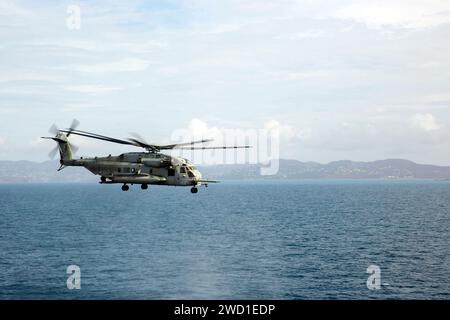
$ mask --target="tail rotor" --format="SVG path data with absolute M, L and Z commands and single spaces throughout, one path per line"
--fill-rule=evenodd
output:
M 78 127 L 80 123 L 77 119 L 73 119 L 70 127 L 68 130 L 67 135 L 68 138 L 74 130 Z
M 54 123 L 50 128 L 48 132 L 55 136 L 51 137 L 42 137 L 40 138 L 54 140 L 58 144 L 48 153 L 49 159 L 54 159 L 59 150 L 59 152 L 61 157 L 61 161 L 66 160 L 72 160 L 72 154 L 77 152 L 79 148 L 68 141 L 67 137 L 68 138 L 72 132 L 74 130 L 78 127 L 80 123 L 78 120 L 74 119 L 67 133 L 62 132 Z

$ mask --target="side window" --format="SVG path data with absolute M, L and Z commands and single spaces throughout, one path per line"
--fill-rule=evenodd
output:
M 186 168 L 185 167 L 181 167 L 180 169 L 180 173 L 186 173 Z
M 168 171 L 168 176 L 175 176 L 175 169 L 171 168 L 169 168 Z
M 117 168 L 117 172 L 120 173 L 121 173 L 121 168 Z

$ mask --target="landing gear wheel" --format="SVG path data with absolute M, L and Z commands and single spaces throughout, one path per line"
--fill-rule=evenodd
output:
M 144 190 L 148 189 L 148 185 L 146 184 L 141 184 L 141 189 Z
M 129 186 L 125 184 L 121 187 L 122 189 L 122 191 L 128 191 L 129 190 Z
M 101 179 L 100 177 L 101 183 L 105 183 L 106 181 L 106 177 L 102 176 Z
M 191 189 L 191 193 L 195 194 L 196 193 L 198 192 L 198 188 L 196 187 L 192 187 Z

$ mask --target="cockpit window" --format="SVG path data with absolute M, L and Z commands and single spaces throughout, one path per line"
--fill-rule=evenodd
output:
M 186 168 L 185 167 L 181 167 L 180 169 L 180 173 L 186 173 Z
M 188 176 L 191 178 L 194 178 L 196 176 L 192 173 L 193 172 L 189 170 L 188 172 Z

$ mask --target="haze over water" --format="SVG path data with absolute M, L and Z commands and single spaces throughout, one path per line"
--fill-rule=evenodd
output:
M 89 299 L 174 299 L 380 299 L 389 298 L 412 299 L 448 299 L 450 295 L 450 196 L 450 182 L 444 181 L 253 181 L 241 182 L 233 181 L 211 186 L 192 196 L 188 188 L 150 186 L 146 192 L 133 185 L 128 193 L 121 191 L 119 185 L 109 186 L 94 184 L 0 184 L 0 298 Z M 66 267 L 73 264 L 81 267 L 81 290 L 69 290 L 66 286 Z M 381 268 L 381 290 L 368 290 L 366 283 L 369 276 L 365 271 L 372 264 Z

